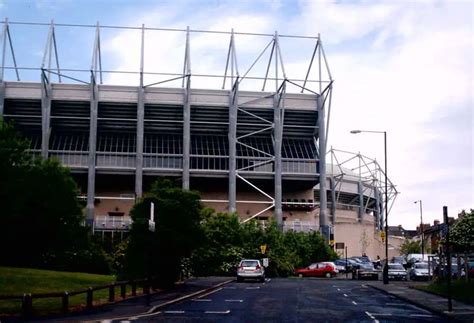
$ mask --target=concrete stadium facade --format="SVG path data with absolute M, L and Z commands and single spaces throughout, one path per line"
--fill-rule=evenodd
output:
M 71 170 L 87 202 L 87 221 L 99 232 L 126 232 L 130 224 L 129 212 L 135 200 L 143 196 L 154 180 L 163 176 L 174 179 L 185 189 L 194 189 L 200 191 L 203 203 L 219 211 L 237 212 L 243 222 L 256 218 L 264 224 L 272 216 L 284 230 L 318 230 L 328 240 L 346 243 L 349 256 L 365 253 L 373 257 L 384 254 L 379 233 L 383 225 L 383 188 L 381 181 L 382 171 L 376 161 L 368 162 L 366 157 L 356 154 L 347 161 L 359 160 L 359 173 L 344 167 L 344 163 L 325 160 L 343 154 L 332 149 L 326 153 L 327 132 L 333 83 L 320 37 L 310 37 L 230 33 L 222 89 L 200 89 L 191 87 L 191 81 L 195 76 L 191 71 L 191 34 L 206 31 L 174 30 L 184 34 L 184 65 L 182 74 L 166 75 L 168 79 L 146 85 L 144 79 L 144 33 L 160 29 L 141 27 L 141 56 L 138 86 L 102 85 L 100 33 L 106 27 L 97 25 L 89 78 L 85 81 L 67 76 L 67 70 L 59 68 L 55 35 L 56 25 L 50 24 L 43 64 L 39 69 L 40 81 L 21 82 L 10 35 L 10 23 L 4 21 L 4 61 L 8 41 L 15 66 L 3 66 L 0 87 L 0 115 L 7 121 L 13 120 L 18 131 L 31 140 L 30 153 L 46 158 L 54 157 Z M 286 76 L 279 41 L 283 37 L 309 39 L 315 43 L 305 78 L 293 79 Z M 235 35 L 267 38 L 271 40 L 246 73 L 239 75 L 234 39 Z M 265 76 L 251 78 L 247 75 L 265 52 L 269 53 Z M 263 80 L 263 90 L 241 90 L 243 83 Z M 4 70 L 16 73 L 17 81 L 5 80 Z M 177 80 L 182 81 L 181 87 L 164 87 L 165 82 Z M 394 200 L 397 192 L 390 181 L 390 201 Z M 267 81 L 275 85 L 275 91 L 264 91 Z M 58 76 L 58 82 L 52 82 L 51 73 Z M 316 81 L 307 77 L 314 74 L 319 77 Z M 55 57 L 56 67 L 50 66 Z M 362 162 L 369 168 L 363 171 Z M 328 78 L 323 80 L 323 69 Z M 269 76 L 270 65 L 274 74 Z

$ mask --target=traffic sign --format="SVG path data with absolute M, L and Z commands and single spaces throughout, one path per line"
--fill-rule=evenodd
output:
M 386 241 L 385 240 L 385 233 L 386 232 L 382 231 L 381 230 L 380 235 L 382 242 Z
M 261 245 L 260 248 L 262 254 L 265 254 L 266 253 L 267 245 L 265 244 L 263 245 Z

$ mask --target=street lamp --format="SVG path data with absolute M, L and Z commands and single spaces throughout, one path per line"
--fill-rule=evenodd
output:
M 385 167 L 385 264 L 383 270 L 383 284 L 389 284 L 388 271 L 388 185 L 387 162 L 387 131 L 381 131 L 359 130 L 351 130 L 350 132 L 351 134 L 368 133 L 375 133 L 384 134 L 384 145 Z
M 421 239 L 421 246 L 422 256 L 422 260 L 424 260 L 424 230 L 423 226 L 422 209 L 422 200 L 418 200 L 413 202 L 416 204 L 419 202 L 420 210 L 420 221 Z

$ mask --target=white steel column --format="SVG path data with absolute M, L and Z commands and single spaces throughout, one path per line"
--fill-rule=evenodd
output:
M 239 84 L 237 79 L 230 93 L 229 116 L 229 130 L 228 134 L 229 144 L 229 186 L 228 190 L 229 200 L 229 212 L 236 212 L 236 163 L 236 138 L 237 121 L 238 93 L 238 88 Z
M 363 221 L 364 206 L 363 199 L 363 185 L 361 181 L 359 179 L 358 184 L 358 193 L 359 197 L 358 198 L 359 202 L 358 213 L 358 221 L 362 223 Z
M 95 79 L 95 74 L 91 71 L 90 96 L 90 118 L 89 141 L 88 175 L 87 198 L 87 213 L 86 224 L 92 225 L 94 218 L 94 210 L 95 188 L 95 178 L 96 174 L 95 170 L 96 164 L 96 153 L 97 131 L 97 125 L 98 103 L 99 91 L 98 86 Z
M 42 83 L 41 90 L 41 101 L 42 123 L 42 136 L 41 155 L 44 159 L 48 158 L 49 147 L 50 127 L 51 100 L 51 86 L 46 76 L 44 69 L 43 68 L 41 76 Z
M 138 88 L 137 113 L 137 117 L 136 158 L 135 186 L 135 193 L 138 198 L 142 197 L 143 193 L 143 154 L 144 132 L 144 91 L 145 93 L 143 76 L 144 66 L 144 25 L 142 25 L 141 51 L 140 74 L 140 84 Z
M 326 171 L 326 151 L 325 128 L 325 112 L 323 98 L 320 94 L 317 99 L 318 123 L 318 130 L 319 158 L 320 190 L 320 212 L 319 216 L 320 226 L 320 230 L 322 235 L 327 242 L 329 239 L 329 232 L 327 224 L 327 219 L 326 215 L 327 211 L 327 204 Z
M 191 138 L 190 129 L 190 118 L 191 110 L 190 112 L 191 70 L 190 64 L 189 33 L 189 27 L 187 27 L 186 40 L 185 60 L 184 69 L 186 81 L 186 88 L 184 89 L 183 106 L 183 171 L 182 188 L 187 190 L 190 186 L 190 142 Z
M 335 225 L 336 223 L 336 188 L 335 181 L 334 177 L 331 176 L 329 179 L 330 184 L 331 196 L 331 202 L 332 200 L 331 206 L 332 224 Z

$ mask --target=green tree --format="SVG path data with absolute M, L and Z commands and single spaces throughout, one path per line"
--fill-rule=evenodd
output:
M 164 286 L 174 283 L 179 277 L 182 260 L 190 256 L 192 251 L 199 246 L 202 236 L 202 231 L 200 226 L 202 206 L 200 202 L 200 196 L 197 192 L 184 190 L 175 186 L 168 179 L 160 179 L 153 184 L 150 192 L 134 206 L 130 213 L 133 220 L 129 238 L 130 240 L 126 252 L 123 276 L 130 278 L 142 278 L 146 276 L 153 276 L 157 278 L 159 285 Z M 151 203 L 154 203 L 155 232 L 149 232 L 148 223 Z
M 417 240 L 405 239 L 401 246 L 400 245 L 400 250 L 402 254 L 406 255 L 414 253 L 421 253 L 421 242 Z
M 16 134 L 12 125 L 0 122 L 0 200 L 2 201 L 0 211 L 0 219 L 3 229 L 0 235 L 0 263 L 4 265 L 50 268 L 64 270 L 82 270 L 90 272 L 108 272 L 108 266 L 104 256 L 101 251 L 92 244 L 88 231 L 83 224 L 82 207 L 77 198 L 78 192 L 76 184 L 70 175 L 69 170 L 63 167 L 55 160 L 31 159 L 27 151 L 29 143 Z
M 452 244 L 455 251 L 465 252 L 469 252 L 474 251 L 474 211 L 472 208 L 469 213 L 463 210 L 459 215 L 459 219 L 455 223 L 450 229 L 450 241 Z

